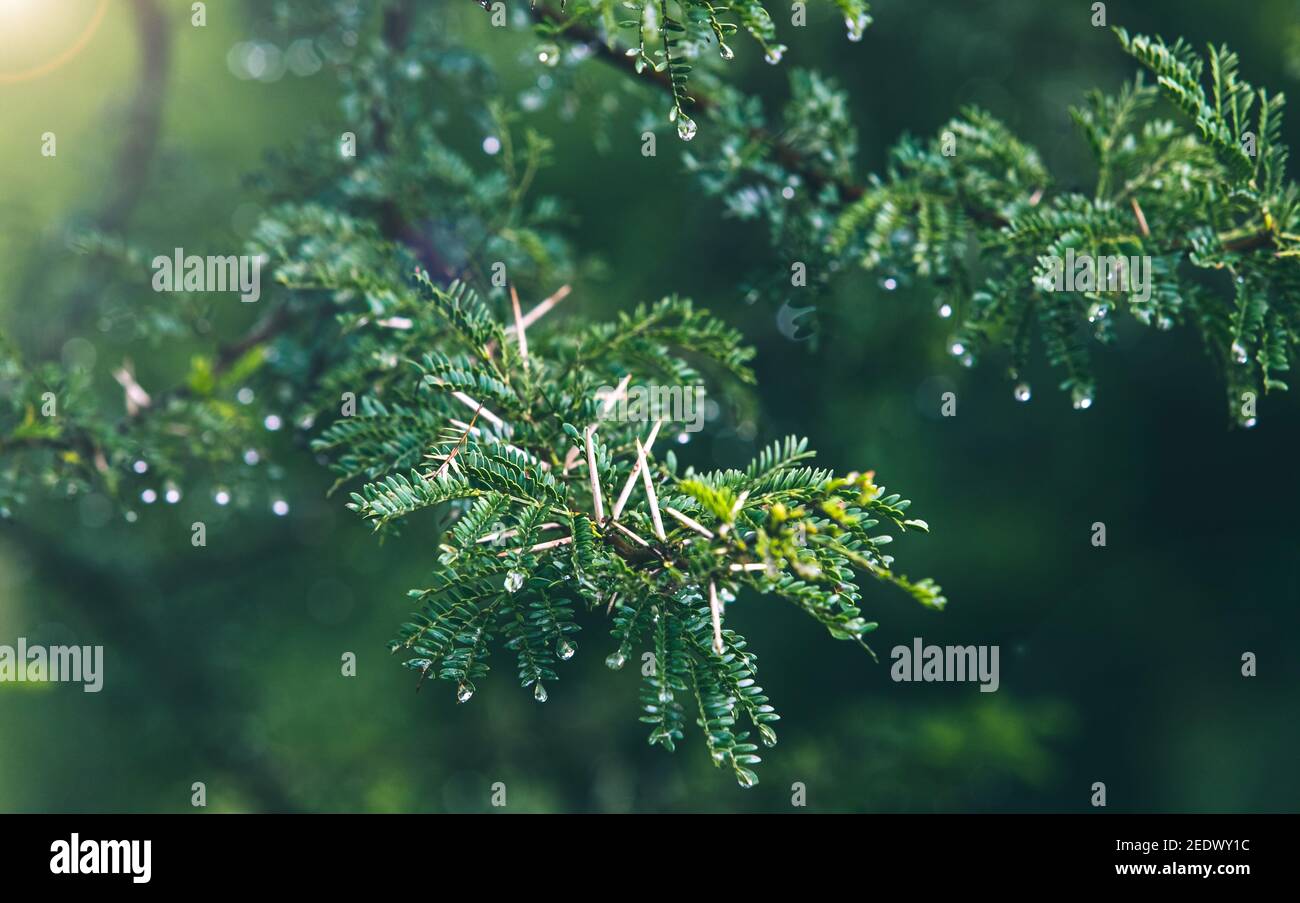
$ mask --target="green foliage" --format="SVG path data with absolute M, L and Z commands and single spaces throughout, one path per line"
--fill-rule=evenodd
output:
M 771 5 L 760 0 L 734 0 L 727 6 L 703 0 L 580 0 L 565 7 L 565 19 L 548 10 L 535 11 L 542 33 L 552 40 L 538 54 L 548 63 L 559 60 L 561 52 L 554 40 L 573 34 L 575 26 L 593 28 L 598 38 L 612 47 L 619 33 L 635 36 L 625 54 L 632 60 L 635 73 L 659 76 L 671 97 L 669 121 L 675 123 L 679 137 L 689 142 L 696 134 L 697 124 L 689 114 L 698 101 L 689 94 L 689 81 L 696 66 L 712 60 L 732 61 L 736 50 L 727 42 L 743 29 L 759 48 L 768 63 L 779 64 L 788 48 L 780 43 Z M 834 0 L 851 40 L 858 41 L 872 21 L 868 3 L 863 0 Z
M 615 645 L 605 661 L 618 669 L 642 648 L 652 655 L 640 699 L 651 742 L 674 750 L 691 716 L 703 730 L 710 755 L 747 787 L 755 782 L 756 747 L 736 722 L 744 719 L 765 745 L 774 744 L 776 714 L 755 682 L 756 660 L 738 633 L 720 628 L 723 615 L 742 589 L 786 599 L 824 626 L 833 638 L 859 642 L 878 625 L 862 617 L 857 572 L 901 587 L 924 604 L 940 608 L 945 599 L 929 580 L 913 584 L 895 571 L 885 547 L 895 534 L 929 528 L 906 513 L 910 503 L 876 485 L 871 473 L 840 477 L 803 465 L 813 454 L 793 436 L 764 450 L 745 470 L 678 473 L 675 457 L 648 456 L 654 504 L 635 475 L 637 441 L 649 442 L 648 422 L 613 418 L 597 387 L 696 372 L 683 355 L 695 356 L 718 372 L 751 379 L 737 334 L 683 300 L 670 299 L 621 315 L 615 323 L 528 329 L 528 353 L 471 289 L 459 283 L 441 289 L 420 273 L 412 281 L 427 307 L 422 317 L 443 319 L 450 329 L 440 349 L 408 364 L 408 377 L 384 382 L 385 403 L 366 403 L 364 429 L 340 420 L 314 446 L 333 455 L 344 480 L 359 473 L 359 462 L 379 462 L 378 443 L 399 453 L 424 446 L 424 461 L 403 474 L 396 465 L 355 491 L 349 506 L 380 530 L 427 509 L 448 510 L 455 522 L 445 533 L 431 586 L 411 591 L 421 606 L 393 643 L 409 668 L 453 682 L 460 702 L 471 699 L 497 636 L 516 657 L 518 680 L 542 702 L 576 648 L 579 608 L 587 620 L 610 618 Z M 615 499 L 630 481 L 633 490 L 627 506 L 614 515 Z M 596 488 L 586 462 L 596 462 Z
M 1300 276 L 1300 204 L 1295 183 L 1286 179 L 1287 148 L 1279 141 L 1283 97 L 1254 87 L 1240 77 L 1238 58 L 1224 47 L 1211 47 L 1204 62 L 1181 42 L 1171 44 L 1118 31 L 1120 45 L 1156 77 L 1154 86 L 1139 76 L 1113 96 L 1094 91 L 1071 114 L 1095 160 L 1096 180 L 1093 192 L 1057 189 L 1039 154 L 984 110 L 968 107 L 927 142 L 907 136 L 892 150 L 885 173 L 860 186 L 850 180 L 854 142 L 814 137 L 804 154 L 773 138 L 762 111 L 733 91 L 721 94 L 719 118 L 727 130 L 716 153 L 687 158 L 709 192 L 723 196 L 734 216 L 768 220 L 774 245 L 808 265 L 811 283 L 827 281 L 847 263 L 879 272 L 888 289 L 914 277 L 934 285 L 936 310 L 956 323 L 949 350 L 966 367 L 994 351 L 1008 356 L 1017 398 L 1029 399 L 1028 375 L 1035 333 L 1077 408 L 1088 408 L 1096 397 L 1089 343 L 1114 341 L 1116 311 L 1164 331 L 1183 323 L 1196 330 L 1225 379 L 1231 417 L 1247 427 L 1255 423 L 1255 398 L 1283 388 L 1300 336 L 1294 288 Z M 783 136 L 811 117 L 835 121 L 845 99 L 834 86 L 797 72 Z M 1057 278 L 1075 257 L 1086 256 L 1135 282 L 1071 281 Z M 1155 104 L 1163 94 L 1179 118 L 1157 116 Z M 796 202 L 779 197 L 783 186 L 794 186 Z M 766 277 L 772 285 L 789 274 L 775 271 Z

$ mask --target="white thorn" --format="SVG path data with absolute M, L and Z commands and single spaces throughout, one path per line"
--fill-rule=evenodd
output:
M 536 544 L 525 550 L 516 549 L 503 551 L 498 553 L 498 557 L 504 557 L 510 554 L 518 553 L 522 551 L 531 552 L 535 552 L 542 551 L 561 546 L 572 542 L 572 536 L 566 536 L 557 539 Z
M 472 410 L 479 412 L 483 418 L 487 420 L 494 425 L 498 433 L 503 431 L 505 424 L 502 419 L 468 395 L 461 391 L 457 390 L 452 392 L 452 396 Z
M 544 315 L 557 304 L 568 296 L 571 290 L 570 285 L 563 285 L 553 294 L 541 302 L 525 314 L 520 322 L 523 328 L 530 326 Z M 507 332 L 512 331 L 508 327 Z
M 523 322 L 521 308 L 517 292 L 512 283 L 510 287 L 510 295 L 515 319 L 516 333 L 520 355 L 526 372 L 529 366 L 529 357 L 526 330 L 526 326 Z
M 518 534 L 518 529 L 511 528 L 504 530 L 489 534 L 479 538 L 476 542 L 481 543 L 489 542 L 512 537 Z M 560 528 L 561 524 L 557 522 L 543 523 L 537 529 L 541 531 Z
M 750 493 L 750 490 L 746 490 L 740 494 L 732 508 L 730 516 L 730 520 L 734 521 L 734 520 L 742 508 Z
M 638 456 L 638 461 L 651 513 L 655 535 L 662 541 L 666 539 L 657 497 L 649 471 L 649 467 L 645 452 L 640 440 L 635 439 Z
M 613 509 L 612 517 L 616 519 L 620 516 L 630 496 L 634 484 L 639 474 L 641 463 L 638 457 Z M 663 421 L 656 420 L 643 446 L 648 453 L 653 445 Z
M 709 589 L 710 595 L 710 605 L 714 638 L 713 645 L 715 652 L 719 655 L 723 655 L 725 650 L 722 637 L 721 628 L 722 606 L 717 591 L 715 583 L 710 581 Z
M 714 533 L 695 520 L 670 506 L 664 506 L 663 510 L 665 511 L 687 527 L 692 529 L 709 539 L 714 538 Z
M 632 374 L 627 374 L 621 380 L 615 390 L 603 399 L 601 413 L 602 418 L 611 410 L 618 401 L 626 395 L 626 391 Z
M 644 547 L 650 547 L 650 543 L 617 521 L 609 521 L 614 527 Z
M 596 458 L 594 442 L 595 426 L 587 426 L 585 434 L 586 453 L 593 503 L 593 512 L 597 523 L 604 522 L 603 498 L 596 463 Z

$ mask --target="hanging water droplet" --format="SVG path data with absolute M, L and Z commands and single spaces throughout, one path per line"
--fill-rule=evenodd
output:
M 1242 423 L 1243 427 L 1249 429 L 1254 428 L 1257 424 L 1257 418 L 1253 417 L 1247 417 Z
M 548 698 L 548 693 L 542 684 L 539 682 L 535 685 L 534 694 L 535 700 L 540 703 L 545 703 Z
M 1077 386 L 1073 389 L 1072 396 L 1072 401 L 1073 407 L 1077 410 L 1085 410 L 1091 407 L 1093 400 L 1092 390 L 1088 387 L 1081 386 Z
M 476 689 L 472 683 L 466 681 L 459 684 L 457 688 L 456 695 L 457 702 L 461 704 L 466 703 L 472 698 Z
M 256 465 L 260 460 L 260 455 L 256 449 L 249 448 L 244 452 L 243 459 L 246 464 L 250 466 Z
M 971 352 L 967 351 L 959 357 L 959 362 L 963 367 L 968 368 L 973 367 L 975 359 Z
M 626 657 L 621 650 L 617 650 L 605 658 L 605 665 L 613 670 L 620 670 L 626 663 Z
M 722 59 L 730 61 L 730 60 L 734 59 L 734 51 L 727 44 L 720 44 L 720 55 Z
M 147 462 L 143 460 L 138 460 L 133 463 L 132 468 L 136 474 L 143 474 L 147 471 L 149 466 Z
M 150 488 L 149 488 L 142 491 L 141 496 L 141 500 L 146 504 L 153 504 L 157 499 L 157 492 Z
M 845 23 L 848 39 L 853 42 L 860 42 L 863 38 L 866 29 L 870 24 L 872 20 L 870 16 L 865 13 L 861 13 L 854 19 L 845 18 Z
M 281 517 L 286 516 L 289 512 L 289 504 L 283 499 L 277 499 L 273 501 L 271 508 L 274 514 Z
M 1247 350 L 1240 342 L 1234 341 L 1231 347 L 1231 351 L 1233 359 L 1237 364 L 1246 364 L 1249 358 Z
M 942 318 L 947 319 L 951 317 L 953 313 L 953 309 L 950 303 L 944 302 L 937 307 L 938 315 Z
M 1031 396 L 1031 388 L 1028 383 L 1022 381 L 1015 386 L 1013 393 L 1016 400 L 1020 402 L 1026 402 L 1030 400 Z
M 506 576 L 503 586 L 506 591 L 512 593 L 516 592 L 522 587 L 524 580 L 524 574 L 516 570 L 511 570 Z
M 549 67 L 554 67 L 558 65 L 560 61 L 561 53 L 559 47 L 553 44 L 547 44 L 539 48 L 537 56 L 540 63 Z
M 217 489 L 214 494 L 214 501 L 220 506 L 224 506 L 230 503 L 231 497 L 229 492 L 224 489 Z
M 765 60 L 770 64 L 775 65 L 781 62 L 785 48 L 783 45 L 776 45 L 769 48 L 765 55 Z
M 181 492 L 175 485 L 169 485 L 166 489 L 164 499 L 169 504 L 177 504 L 182 497 Z
M 684 141 L 691 141 L 696 134 L 697 130 L 697 126 L 694 120 L 683 114 L 677 118 L 677 132 L 680 139 Z
M 562 637 L 557 644 L 557 654 L 561 660 L 566 661 L 572 659 L 578 649 L 575 644 Z
M 1094 303 L 1088 308 L 1087 318 L 1090 323 L 1095 323 L 1103 319 L 1108 315 L 1109 309 L 1107 305 L 1102 303 Z

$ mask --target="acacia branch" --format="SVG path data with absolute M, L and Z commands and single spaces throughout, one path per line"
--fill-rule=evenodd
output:
M 634 59 L 626 55 L 626 49 L 611 42 L 590 26 L 568 18 L 544 3 L 533 7 L 532 14 L 534 21 L 554 28 L 557 36 L 567 41 L 588 47 L 596 57 L 611 66 L 642 81 L 646 81 L 672 96 L 672 83 L 666 72 L 658 72 L 651 69 L 638 73 Z M 866 195 L 866 186 L 827 173 L 802 151 L 784 140 L 780 135 L 762 127 L 752 127 L 746 131 L 749 138 L 768 146 L 777 160 L 787 169 L 798 174 L 814 189 L 833 185 L 847 203 L 857 200 Z M 1266 229 L 1221 241 L 1226 251 L 1241 253 L 1276 246 L 1274 231 Z M 994 211 L 957 200 L 967 217 L 998 229 L 1010 226 L 1010 221 Z M 705 115 L 715 112 L 720 105 L 709 96 L 694 92 L 694 110 Z M 1185 252 L 1192 250 L 1189 244 L 1171 250 Z

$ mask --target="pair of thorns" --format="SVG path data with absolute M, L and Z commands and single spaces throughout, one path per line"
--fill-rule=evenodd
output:
M 649 507 L 654 535 L 662 543 L 667 541 L 663 518 L 664 512 L 687 528 L 710 540 L 715 539 L 715 533 L 694 519 L 671 506 L 660 504 L 650 472 L 648 456 L 663 424 L 661 419 L 656 420 L 645 440 L 635 439 L 637 459 L 608 517 L 605 512 L 604 497 L 596 464 L 596 424 L 589 425 L 584 432 L 585 453 L 592 498 L 594 522 L 600 527 L 610 527 L 648 553 L 657 551 L 650 542 L 619 521 L 640 476 Z M 451 468 L 459 469 L 454 460 L 469 435 L 482 433 L 475 425 L 480 416 L 490 423 L 498 434 L 504 434 L 504 420 L 464 392 L 454 391 L 451 395 L 475 413 L 468 423 L 452 419 L 452 423 L 462 430 L 461 438 L 445 456 L 434 478 L 443 476 Z M 530 366 L 526 329 L 568 295 L 571 287 L 565 285 L 526 314 L 522 312 L 517 292 L 512 285 L 510 291 L 515 323 L 506 332 L 515 336 L 524 370 Z M 709 580 L 709 594 L 714 650 L 721 656 L 725 650 L 721 631 L 722 607 L 715 581 Z M 626 393 L 631 377 L 629 373 L 623 377 L 616 390 L 603 400 L 603 413 L 607 413 Z M 572 535 L 531 545 L 526 552 L 547 551 L 573 542 Z M 478 542 L 494 542 L 517 535 L 519 530 L 509 529 L 485 535 Z M 534 456 L 507 444 L 513 450 L 547 469 L 547 464 Z M 732 564 L 732 570 L 763 569 L 764 564 Z M 539 527 L 543 530 L 561 528 L 560 523 L 545 523 Z M 744 494 L 738 499 L 734 510 L 738 512 L 745 499 Z M 607 612 L 612 610 L 618 594 L 612 594 Z M 500 555 L 517 554 L 520 550 L 505 550 Z M 579 451 L 575 447 L 569 457 Z

